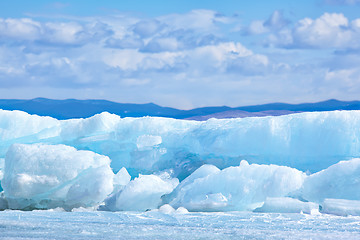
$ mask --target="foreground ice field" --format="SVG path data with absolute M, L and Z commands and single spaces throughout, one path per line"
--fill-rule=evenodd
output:
M 29 212 L 13 211 L 0 212 L 0 239 L 188 239 L 317 239 L 360 239 L 360 217 L 342 217 L 330 215 L 286 214 L 270 213 L 272 214 L 243 212 L 209 213 L 167 214 L 159 212 L 60 212 L 38 211 Z

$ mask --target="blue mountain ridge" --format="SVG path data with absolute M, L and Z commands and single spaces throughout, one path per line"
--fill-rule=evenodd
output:
M 31 114 L 36 114 L 40 116 L 50 116 L 60 120 L 75 118 L 86 118 L 105 111 L 116 114 L 122 117 L 137 117 L 150 116 L 167 117 L 179 119 L 205 120 L 213 117 L 218 118 L 246 117 L 263 116 L 273 116 L 289 114 L 299 112 L 327 111 L 340 110 L 360 110 L 360 101 L 340 101 L 335 99 L 314 103 L 289 104 L 285 103 L 275 103 L 237 107 L 233 108 L 226 106 L 197 108 L 189 110 L 183 110 L 167 107 L 163 107 L 152 103 L 142 104 L 120 103 L 104 100 L 80 100 L 74 99 L 58 100 L 43 98 L 29 99 L 31 100 L 7 99 L 0 99 L 0 109 L 9 110 L 19 110 L 27 112 Z

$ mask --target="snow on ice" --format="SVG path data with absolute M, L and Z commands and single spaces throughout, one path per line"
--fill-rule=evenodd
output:
M 143 211 L 160 208 L 159 212 L 168 213 L 194 211 L 240 211 L 277 212 L 329 213 L 339 215 L 359 215 L 360 187 L 360 111 L 341 111 L 304 113 L 275 117 L 266 117 L 235 119 L 212 119 L 202 122 L 152 117 L 134 118 L 122 118 L 114 114 L 104 113 L 85 119 L 58 120 L 48 117 L 41 117 L 18 111 L 0 111 L 0 178 L 1 182 L 0 209 L 18 209 L 22 210 L 60 208 L 67 210 L 82 208 L 113 211 L 128 210 Z

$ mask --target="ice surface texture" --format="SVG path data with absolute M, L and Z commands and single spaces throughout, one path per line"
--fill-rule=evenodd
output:
M 267 197 L 282 197 L 300 188 L 306 175 L 298 170 L 287 167 L 271 165 L 259 165 L 255 164 L 249 165 L 244 159 L 238 167 L 230 167 L 220 171 L 211 173 L 204 177 L 200 177 L 188 184 L 180 188 L 176 197 L 170 204 L 176 207 L 182 206 L 192 211 L 213 211 L 246 210 L 252 210 L 257 207 L 262 205 Z M 199 173 L 195 171 L 194 175 Z
M 351 203 L 351 212 L 357 214 L 356 201 L 360 201 L 360 160 L 355 158 L 360 156 L 360 111 L 341 111 L 314 113 L 304 113 L 275 117 L 232 119 L 212 119 L 202 122 L 151 117 L 135 118 L 123 118 L 106 112 L 86 119 L 74 119 L 61 121 L 48 117 L 41 117 L 18 111 L 0 111 L 0 175 L 3 193 L 0 197 L 0 208 L 25 209 L 62 207 L 69 210 L 75 207 L 96 207 L 101 204 L 100 209 L 115 211 L 120 210 L 138 210 L 143 211 L 169 204 L 174 208 L 184 207 L 192 211 L 218 211 L 247 210 L 291 212 L 310 212 L 319 206 L 320 211 L 339 211 L 344 204 Z M 356 202 L 347 202 L 342 200 L 352 200 Z
M 88 207 L 101 202 L 113 191 L 113 181 L 114 175 L 110 167 L 110 158 L 88 151 L 77 151 L 75 148 L 63 145 L 52 145 L 34 144 L 30 145 L 20 144 L 14 144 L 10 148 L 7 154 L 5 164 L 5 173 L 2 182 L 5 196 L 11 209 L 31 209 L 35 208 L 44 209 L 59 207 L 67 208 L 80 207 Z
M 4 158 L 7 151 L 12 143 L 36 143 L 63 144 L 74 147 L 79 150 L 89 150 L 108 157 L 112 160 L 111 165 L 115 172 L 125 167 L 134 178 L 139 173 L 145 174 L 170 168 L 174 169 L 174 174 L 182 180 L 199 167 L 207 163 L 222 168 L 239 165 L 240 161 L 244 159 L 250 163 L 267 164 L 274 164 L 292 167 L 304 171 L 308 170 L 313 173 L 324 169 L 341 160 L 346 160 L 360 156 L 360 111 L 343 111 L 304 113 L 275 117 L 270 117 L 234 119 L 211 119 L 204 122 L 152 117 L 134 118 L 121 118 L 115 114 L 104 113 L 85 119 L 74 119 L 61 121 L 48 117 L 41 117 L 18 111 L 8 111 L 0 110 L 0 158 Z
M 348 161 L 341 161 L 338 163 L 333 165 L 326 169 L 312 175 L 308 177 L 305 181 L 303 186 L 301 195 L 305 198 L 310 201 L 315 201 L 320 202 L 327 198 L 337 198 L 353 200 L 360 200 L 360 159 L 356 158 Z
M 8 211 L 1 212 L 1 227 L 0 238 L 5 239 L 82 239 L 119 239 L 134 240 L 143 239 L 147 240 L 166 239 L 176 240 L 197 239 L 215 240 L 250 239 L 264 239 L 268 240 L 291 239 L 322 239 L 351 240 L 360 239 L 360 217 L 356 216 L 343 217 L 332 215 L 321 215 L 237 212 L 221 213 L 202 213 L 198 212 L 185 214 L 172 213 L 164 214 L 170 208 L 159 211 L 137 212 L 80 212 L 34 211 L 30 212 Z

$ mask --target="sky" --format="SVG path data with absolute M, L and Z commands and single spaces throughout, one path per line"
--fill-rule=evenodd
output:
M 42 97 L 57 99 L 103 99 L 125 103 L 154 103 L 164 106 L 186 109 L 207 106 L 239 106 L 277 102 L 297 103 L 322 101 L 327 99 L 360 100 L 360 0 L 305 0 L 301 1 L 259 0 L 246 1 L 234 0 L 181 0 L 176 1 L 162 0 L 130 0 L 112 1 L 108 0 L 46 1 L 13 0 L 0 2 L 0 98 L 27 99 Z

